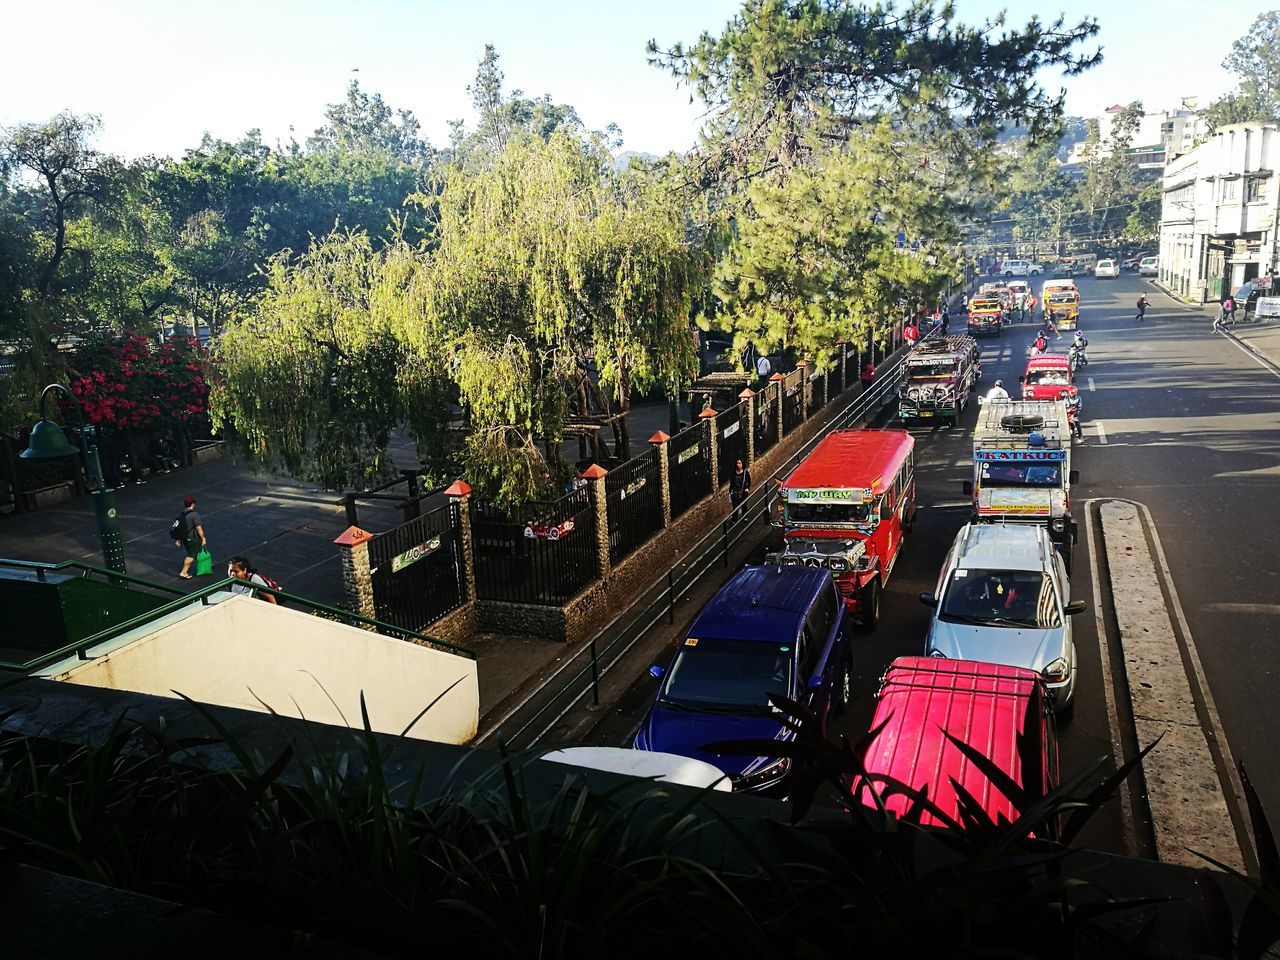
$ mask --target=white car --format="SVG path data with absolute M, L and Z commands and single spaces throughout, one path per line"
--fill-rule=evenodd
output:
M 946 559 L 935 593 L 921 593 L 920 600 L 934 609 L 924 651 L 927 656 L 1004 664 L 1034 670 L 1043 677 L 1058 713 L 1065 722 L 1072 713 L 1077 664 L 1070 617 L 1086 610 L 1086 602 L 1070 600 L 1070 585 L 1064 562 L 1043 524 L 969 524 L 961 529 Z
M 1098 261 L 1094 269 L 1095 278 L 1115 278 L 1119 276 L 1120 272 L 1120 267 L 1118 261 L 1108 259 Z
M 1143 258 L 1138 265 L 1138 274 L 1145 276 L 1156 276 L 1158 273 L 1159 258 L 1155 256 Z
M 1037 276 L 1043 273 L 1044 269 L 1043 265 L 1025 260 L 1014 259 L 1016 260 L 1007 260 L 1002 263 L 999 272 L 1007 277 L 1018 276 Z

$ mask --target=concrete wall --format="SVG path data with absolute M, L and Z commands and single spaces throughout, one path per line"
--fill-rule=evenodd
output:
M 279 714 L 336 725 L 362 726 L 360 697 L 363 692 L 373 730 L 398 735 L 428 703 L 454 685 L 407 734 L 413 738 L 451 743 L 467 743 L 476 733 L 479 706 L 476 661 L 244 597 L 233 597 L 90 661 L 52 675 L 67 682 L 169 697 L 180 693 L 202 702 L 265 712 L 264 703 Z

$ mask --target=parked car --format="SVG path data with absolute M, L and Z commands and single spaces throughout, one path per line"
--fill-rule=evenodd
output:
M 1070 584 L 1064 562 L 1043 525 L 968 524 L 961 529 L 944 563 L 935 592 L 920 594 L 920 600 L 935 610 L 924 647 L 927 656 L 1005 664 L 1031 670 L 1042 677 L 1052 698 L 1054 710 L 1066 720 L 1073 713 L 1076 676 L 1076 656 L 1070 618 L 1086 609 L 1086 602 L 1070 600 Z
M 1149 256 L 1143 258 L 1139 263 L 1137 268 L 1140 275 L 1147 276 L 1155 276 L 1158 274 L 1159 258 L 1156 256 Z
M 1110 259 L 1104 259 L 1098 261 L 1094 269 L 1094 274 L 1095 278 L 1115 278 L 1119 276 L 1120 270 L 1117 261 Z
M 1027 260 L 1019 259 L 1004 260 L 999 269 L 999 273 L 1007 277 L 1020 276 L 1038 276 L 1044 272 L 1044 266 Z
M 767 697 L 772 693 L 795 699 L 822 718 L 849 703 L 852 680 L 850 631 L 832 574 L 825 567 L 790 565 L 746 567 L 731 578 L 699 612 L 667 670 L 656 664 L 649 673 L 662 681 L 633 744 L 637 750 L 659 751 L 706 761 L 730 776 L 734 790 L 785 795 L 794 764 L 790 757 L 724 755 L 706 749 L 715 742 L 733 739 L 789 741 L 796 735 Z
M 866 777 L 855 780 L 854 800 L 872 808 L 878 805 L 869 785 L 888 779 L 927 796 L 933 807 L 919 807 L 914 813 L 922 827 L 942 827 L 962 823 L 975 804 L 992 822 L 1015 821 L 1028 804 L 1057 787 L 1059 776 L 1057 733 L 1044 684 L 1038 673 L 1013 666 L 929 657 L 900 657 L 891 663 L 881 680 L 876 710 L 869 729 L 876 731 L 864 753 Z M 982 754 L 1019 786 L 1020 796 L 1010 797 L 956 745 L 958 740 Z M 878 786 L 885 809 L 901 817 L 917 806 L 909 795 Z M 1057 835 L 1058 824 L 1050 823 L 1049 834 Z

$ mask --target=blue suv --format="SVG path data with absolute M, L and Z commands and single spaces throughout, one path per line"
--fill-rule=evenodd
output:
M 844 609 L 829 570 L 800 566 L 746 567 L 729 580 L 699 613 L 667 670 L 655 665 L 649 672 L 663 681 L 635 740 L 634 748 L 688 756 L 714 764 L 729 775 L 736 791 L 782 793 L 793 762 L 787 757 L 746 757 L 708 753 L 702 747 L 717 741 L 736 739 L 793 740 L 794 735 L 767 699 L 771 692 L 797 700 L 825 719 L 830 709 L 841 709 L 849 702 L 851 683 L 851 655 Z

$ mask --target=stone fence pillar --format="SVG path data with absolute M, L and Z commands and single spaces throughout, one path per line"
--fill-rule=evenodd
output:
M 647 440 L 657 452 L 658 468 L 658 479 L 661 494 L 660 499 L 661 503 L 662 523 L 664 529 L 670 527 L 672 521 L 669 473 L 669 453 L 668 442 L 671 436 L 661 431 L 657 431 Z
M 457 505 L 459 516 L 459 528 L 462 602 L 476 600 L 476 592 L 474 560 L 474 551 L 469 504 L 472 488 L 464 481 L 458 479 L 443 492 Z
M 589 494 L 594 508 L 596 527 L 597 574 L 600 579 L 606 578 L 610 570 L 610 551 L 607 506 L 607 489 L 605 479 L 608 471 L 594 463 L 580 474 L 581 479 L 587 481 Z
M 776 403 L 776 438 L 779 443 L 784 435 L 784 419 L 783 410 L 785 403 L 785 376 L 779 372 L 773 374 L 770 378 L 770 383 L 774 391 L 774 399 Z
M 840 369 L 839 380 L 839 392 L 844 393 L 848 388 L 847 363 L 848 358 L 847 355 L 846 343 L 844 339 L 838 339 L 837 342 Z
M 368 546 L 374 535 L 353 525 L 348 528 L 333 542 L 339 546 L 345 597 L 348 608 L 353 612 L 368 619 L 376 619 Z M 360 624 L 363 629 L 373 630 L 372 625 Z
M 719 485 L 718 440 L 716 422 L 717 413 L 714 409 L 706 408 L 699 415 L 699 419 L 703 421 L 708 432 L 710 457 L 711 495 L 713 495 L 718 491 Z
M 807 419 L 810 405 L 808 401 L 809 381 L 809 366 L 808 361 L 803 359 L 797 362 L 797 368 L 800 372 L 799 382 L 800 408 L 800 422 L 802 423 Z

